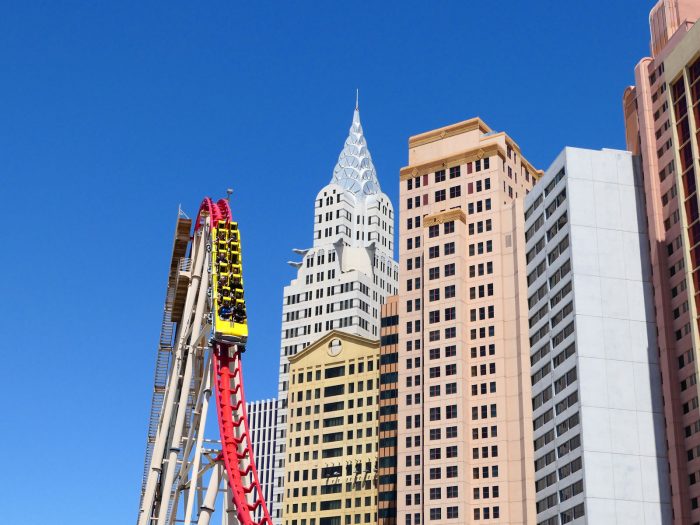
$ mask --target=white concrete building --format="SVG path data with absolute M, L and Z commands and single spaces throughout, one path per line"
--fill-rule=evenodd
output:
M 272 517 L 276 525 L 281 523 L 284 488 L 287 412 L 287 393 L 289 385 L 289 358 L 334 329 L 371 339 L 379 339 L 380 307 L 387 297 L 397 293 L 398 265 L 393 259 L 394 241 L 394 213 L 391 201 L 381 190 L 363 132 L 357 106 L 349 133 L 334 170 L 332 180 L 317 195 L 314 206 L 314 239 L 312 248 L 293 251 L 302 257 L 301 261 L 288 263 L 297 269 L 297 275 L 284 290 L 278 394 L 277 445 Z
M 246 403 L 247 412 L 251 439 L 253 444 L 255 460 L 260 483 L 269 513 L 274 515 L 276 505 L 273 498 L 274 476 L 274 455 L 276 440 L 276 428 L 278 399 L 267 399 L 266 400 L 254 401 Z M 263 517 L 261 507 L 255 513 L 255 519 L 259 520 Z
M 538 525 L 573 523 L 608 524 L 663 524 L 672 523 L 659 370 L 642 183 L 637 161 L 629 152 L 605 149 L 599 152 L 566 147 L 525 200 L 530 338 Z

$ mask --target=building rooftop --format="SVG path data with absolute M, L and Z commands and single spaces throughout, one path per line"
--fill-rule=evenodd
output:
M 339 157 L 333 172 L 333 177 L 331 182 L 339 185 L 359 197 L 379 194 L 381 190 L 374 165 L 364 135 L 360 119 L 359 106 L 356 104 L 349 133 Z

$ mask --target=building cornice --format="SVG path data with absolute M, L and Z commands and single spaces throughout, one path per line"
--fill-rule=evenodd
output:
M 490 145 L 480 146 L 466 150 L 451 156 L 421 164 L 405 167 L 400 170 L 400 180 L 404 180 L 433 172 L 437 170 L 444 169 L 481 159 L 488 156 L 497 155 L 505 160 L 506 154 L 502 147 L 498 144 L 488 144 Z
M 331 330 L 301 351 L 289 357 L 288 360 L 291 364 L 295 363 L 304 357 L 312 353 L 331 341 L 332 339 L 337 338 L 342 340 L 357 343 L 372 348 L 379 349 L 380 343 L 378 339 L 375 340 L 338 330 Z
M 453 210 L 448 210 L 424 217 L 423 224 L 424 227 L 428 227 L 434 225 L 440 224 L 454 220 L 458 220 L 466 224 L 466 214 L 460 209 L 451 209 Z
M 492 131 L 478 116 L 471 119 L 447 126 L 416 135 L 409 138 L 409 148 L 421 146 L 432 142 L 463 133 L 479 129 L 484 133 L 488 133 Z

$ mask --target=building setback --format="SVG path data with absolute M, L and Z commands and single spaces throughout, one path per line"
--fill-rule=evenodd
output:
M 409 165 L 400 171 L 400 238 L 401 280 L 399 287 L 399 357 L 397 522 L 402 525 L 479 522 L 518 524 L 534 524 L 535 494 L 532 448 L 532 418 L 530 388 L 525 263 L 523 198 L 541 174 L 524 159 L 517 144 L 503 132 L 495 132 L 477 118 L 409 138 Z
M 377 497 L 376 486 L 378 417 L 379 343 L 376 339 L 369 339 L 334 330 L 290 358 L 290 387 L 288 391 L 289 426 L 287 436 L 287 460 L 283 524 L 288 525 L 348 525 L 377 523 Z
M 399 325 L 398 308 L 398 296 L 390 296 L 381 308 L 380 347 L 379 421 L 378 481 L 377 485 L 378 495 L 378 525 L 396 525 L 397 446 L 398 416 L 398 329 Z
M 359 110 L 356 106 L 349 132 L 330 181 L 317 195 L 314 208 L 314 239 L 312 248 L 295 251 L 303 260 L 289 263 L 297 269 L 297 275 L 284 290 L 278 393 L 277 446 L 275 463 L 274 506 L 273 522 L 278 525 L 282 523 L 285 487 L 287 412 L 287 392 L 289 388 L 289 358 L 293 356 L 332 330 L 338 330 L 379 341 L 380 308 L 387 296 L 397 294 L 398 267 L 393 259 L 394 239 L 394 213 L 391 201 L 381 190 L 363 132 Z
M 700 413 L 698 409 L 697 354 L 700 343 L 698 327 L 700 280 L 699 260 L 700 220 L 697 189 L 698 149 L 697 131 L 700 125 L 700 112 L 697 105 L 700 92 L 700 28 L 694 23 L 700 16 L 700 2 L 685 0 L 664 0 L 657 3 L 650 13 L 651 57 L 642 59 L 635 69 L 635 86 L 626 89 L 623 99 L 627 146 L 633 153 L 641 155 L 648 226 L 660 363 L 674 524 L 700 524 Z
M 538 525 L 626 523 L 667 524 L 671 519 L 662 401 L 642 184 L 638 166 L 629 152 L 613 150 L 594 151 L 566 147 L 525 201 L 529 320 L 530 331 L 537 521 Z

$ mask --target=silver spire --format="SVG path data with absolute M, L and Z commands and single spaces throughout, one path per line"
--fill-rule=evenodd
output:
M 350 128 L 349 133 L 339 157 L 333 173 L 332 182 L 341 186 L 359 197 L 378 194 L 381 190 L 374 165 L 364 136 L 359 113 L 359 89 L 358 91 L 352 124 Z

